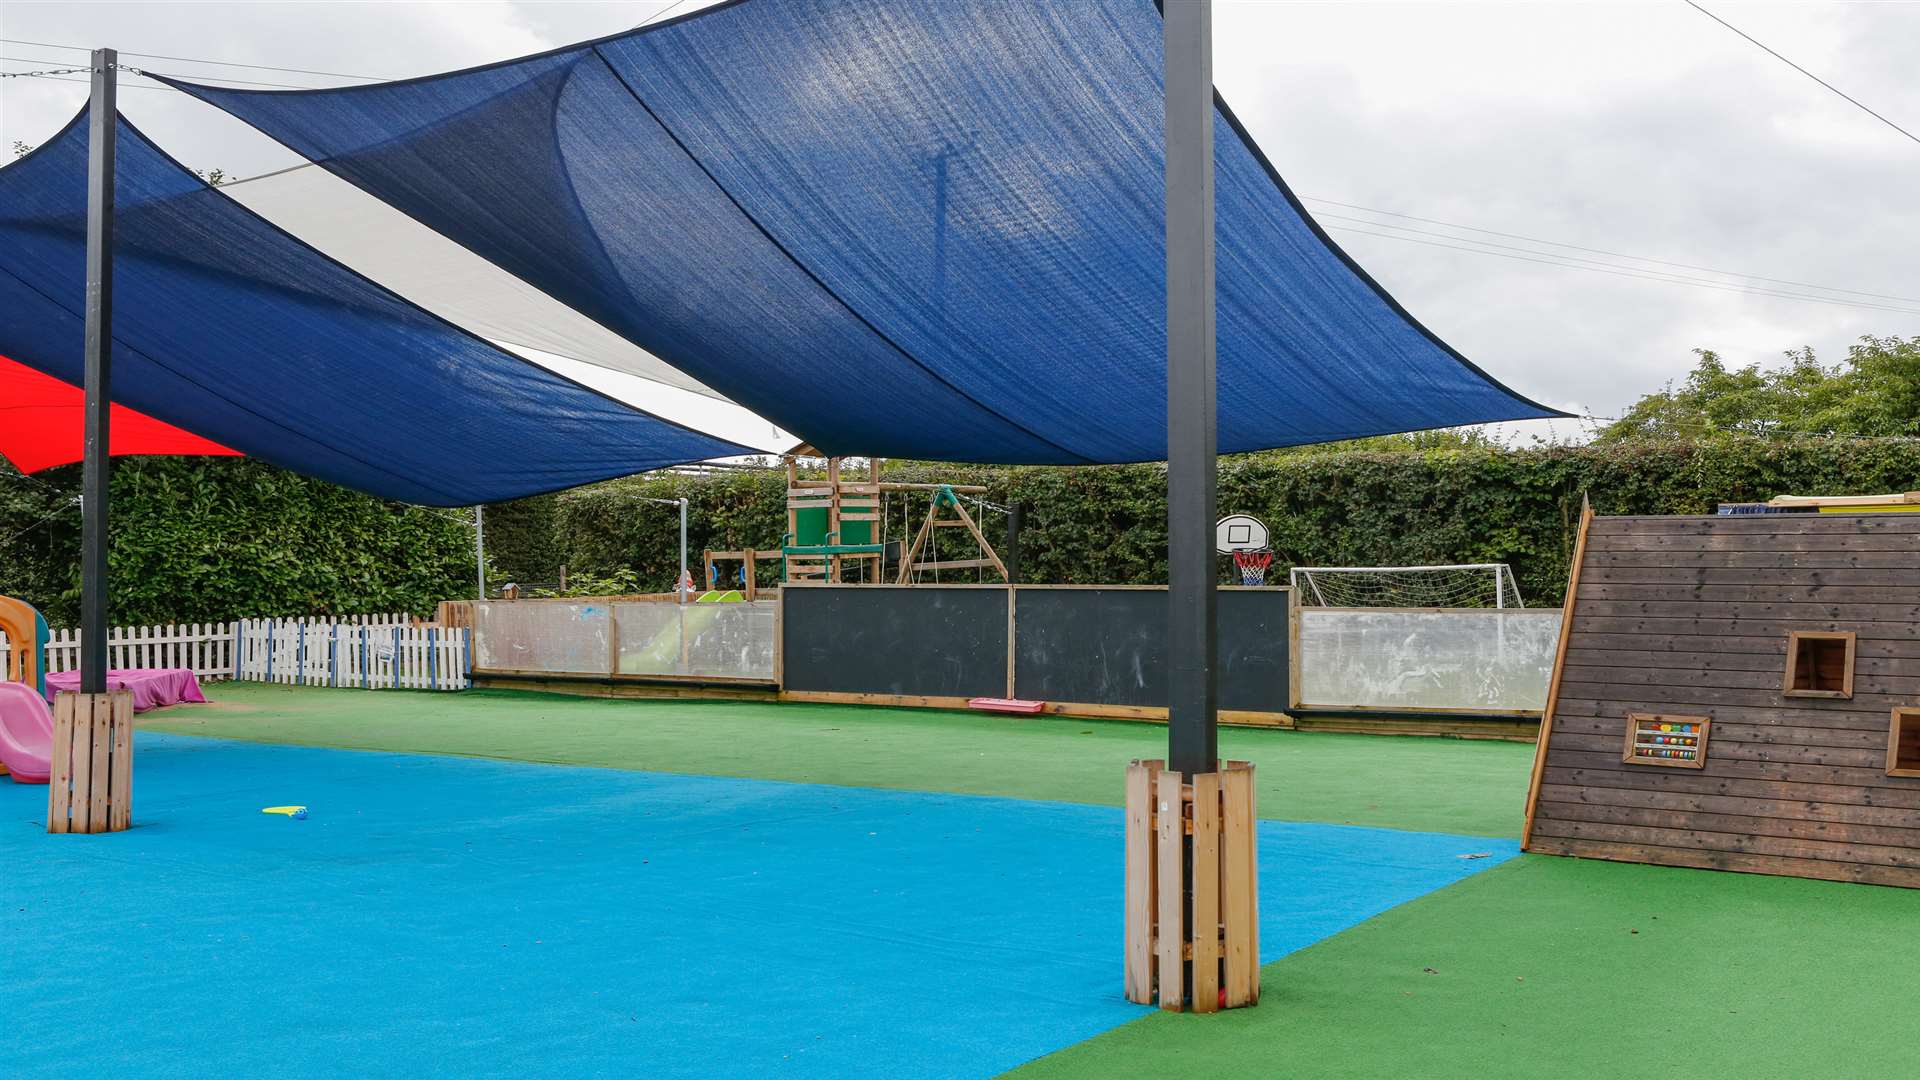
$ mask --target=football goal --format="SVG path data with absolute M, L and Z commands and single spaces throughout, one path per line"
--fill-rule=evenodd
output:
M 1521 608 L 1525 606 L 1510 568 L 1505 564 L 1466 564 L 1454 565 L 1386 567 L 1294 567 L 1289 576 L 1298 603 L 1302 606 L 1340 608 Z

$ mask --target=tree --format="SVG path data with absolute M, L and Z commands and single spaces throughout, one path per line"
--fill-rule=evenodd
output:
M 1595 441 L 1606 444 L 1646 438 L 1698 439 L 1727 434 L 1905 436 L 1920 434 L 1920 335 L 1912 338 L 1866 336 L 1849 348 L 1847 359 L 1832 367 L 1821 365 L 1810 346 L 1786 352 L 1787 364 L 1764 372 L 1757 364 L 1731 370 L 1713 350 L 1695 350 L 1700 362 L 1682 383 L 1642 397 L 1622 418 L 1604 429 Z

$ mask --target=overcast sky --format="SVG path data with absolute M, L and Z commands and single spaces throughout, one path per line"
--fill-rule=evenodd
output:
M 1861 335 L 1920 335 L 1920 147 L 1682 3 L 1310 3 L 1219 0 L 1216 6 L 1216 81 L 1267 154 L 1343 246 L 1427 325 L 1516 390 L 1558 407 L 1608 416 L 1691 367 L 1694 347 L 1714 348 L 1736 363 L 1776 363 L 1782 350 L 1809 344 L 1831 362 Z M 0 70 L 25 71 L 84 63 L 83 54 L 24 40 L 396 79 L 502 59 L 621 30 L 672 6 L 672 18 L 708 2 L 186 3 L 1 2 Z M 1920 5 L 1905 3 L 1703 4 L 1907 129 L 1920 132 Z M 294 163 L 292 156 L 223 114 L 166 89 L 126 90 L 121 107 L 135 123 L 186 163 L 245 176 Z M 0 78 L 0 142 L 41 142 L 75 112 L 86 95 L 81 83 Z M 159 71 L 308 86 L 345 85 L 349 79 L 125 56 L 125 62 Z M 1781 284 L 1535 243 L 1336 206 L 1335 202 L 1654 260 L 1799 283 Z M 1724 286 L 1708 288 L 1525 260 L 1587 259 L 1628 273 L 1683 276 Z M 1881 310 L 1727 290 L 1734 285 L 1905 310 Z M 1455 249 L 1507 244 L 1497 255 Z

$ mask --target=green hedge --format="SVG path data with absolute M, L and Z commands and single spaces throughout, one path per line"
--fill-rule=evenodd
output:
M 111 485 L 111 622 L 126 625 L 221 621 L 241 616 L 297 616 L 402 611 L 426 614 L 438 600 L 472 593 L 472 529 L 462 512 L 415 507 L 382 501 L 250 460 L 202 458 L 142 458 L 116 462 Z M 79 526 L 77 465 L 27 478 L 0 463 L 0 592 L 32 602 L 57 626 L 77 622 Z
M 1889 492 L 1920 488 L 1920 439 L 1755 440 L 1729 439 L 1705 443 L 1663 443 L 1527 449 L 1457 449 L 1410 453 L 1272 453 L 1221 459 L 1218 509 L 1259 515 L 1272 529 L 1277 562 L 1270 581 L 1291 565 L 1386 565 L 1480 562 L 1509 562 L 1529 604 L 1555 604 L 1561 599 L 1581 497 L 1587 493 L 1601 514 L 1710 514 L 1719 502 L 1760 501 L 1777 494 Z M 888 479 L 983 483 L 995 503 L 1026 503 L 1022 577 L 1031 582 L 1152 583 L 1165 581 L 1165 475 L 1163 465 L 1067 468 L 894 465 Z M 572 570 L 603 574 L 630 569 L 648 588 L 669 588 L 677 564 L 675 508 L 636 500 L 635 496 L 690 498 L 690 544 L 697 569 L 702 549 L 774 548 L 785 528 L 784 479 L 770 471 L 709 477 L 663 476 L 618 481 L 565 494 L 553 503 L 556 551 Z M 901 502 L 891 501 L 888 536 L 901 536 Z M 925 496 L 915 496 L 910 519 L 916 527 L 925 512 Z M 1001 540 L 1001 518 L 987 515 L 992 538 Z
M 1561 597 L 1580 498 L 1588 493 L 1601 513 L 1710 513 L 1717 502 L 1761 500 L 1782 493 L 1857 493 L 1920 490 L 1920 439 L 1759 440 L 1526 449 L 1460 448 L 1414 452 L 1268 453 L 1221 460 L 1219 512 L 1256 514 L 1272 526 L 1278 578 L 1287 566 L 1508 562 L 1530 604 L 1552 604 Z M 462 513 L 389 504 L 256 462 L 218 459 L 134 459 L 115 466 L 113 523 L 114 621 L 132 624 L 396 610 L 426 612 L 439 599 L 469 595 L 472 532 Z M 661 474 L 488 508 L 492 579 L 552 583 L 564 564 L 575 575 L 627 575 L 644 589 L 670 589 L 677 566 L 677 510 L 643 498 L 689 498 L 692 560 L 705 549 L 775 548 L 785 528 L 784 476 L 772 470 L 704 476 Z M 1152 583 L 1165 581 L 1164 467 L 1158 465 L 1070 468 L 940 466 L 891 463 L 888 479 L 986 484 L 991 502 L 1027 504 L 1022 579 L 1033 582 Z M 0 466 L 0 591 L 35 602 L 55 623 L 72 623 L 77 605 L 77 468 L 28 479 Z M 896 539 L 925 516 L 927 496 L 889 497 L 888 535 Z M 982 521 L 997 544 L 1004 540 L 1004 518 L 987 513 Z M 949 558 L 960 556 L 960 530 L 941 530 Z

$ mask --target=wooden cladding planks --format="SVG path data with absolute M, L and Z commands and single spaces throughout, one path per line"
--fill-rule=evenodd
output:
M 64 693 L 56 696 L 48 800 L 48 831 L 54 833 L 93 833 L 124 830 L 131 824 L 130 804 L 133 713 L 131 691 L 116 690 L 101 694 Z
M 1535 839 L 1530 849 L 1537 853 L 1737 872 L 1782 875 L 1825 880 L 1920 888 L 1920 871 L 1904 868 L 1804 859 L 1719 850 L 1563 838 L 1543 835 Z
M 1909 776 L 1897 769 L 1903 736 L 1920 756 L 1920 516 L 1805 515 L 1744 518 L 1595 519 L 1583 538 L 1567 625 L 1530 799 L 1528 850 L 1601 858 L 1920 887 L 1920 767 Z M 1916 732 L 1904 737 L 1899 720 L 1903 708 L 1915 715 Z
M 1674 515 L 1601 517 L 1596 519 L 1594 534 L 1603 537 L 1649 535 L 1721 536 L 1748 540 L 1766 536 L 1808 534 L 1828 536 L 1854 534 L 1904 534 L 1920 537 L 1920 514 L 1903 515 L 1854 515 L 1682 516 Z
M 1163 1009 L 1208 1012 L 1256 1004 L 1259 998 L 1257 845 L 1252 765 L 1226 761 L 1220 771 L 1186 777 L 1166 770 L 1161 760 L 1138 760 L 1127 768 L 1125 992 L 1129 1000 L 1146 1005 L 1156 1001 Z

